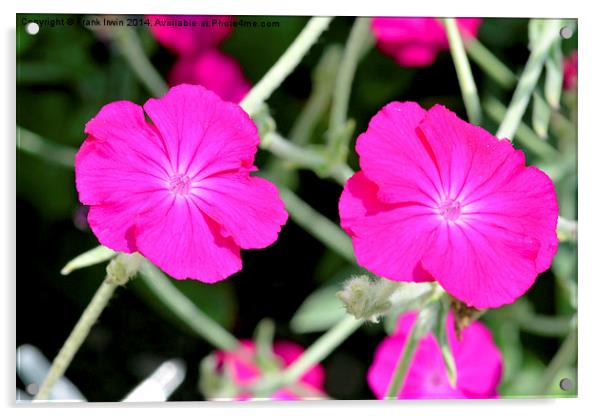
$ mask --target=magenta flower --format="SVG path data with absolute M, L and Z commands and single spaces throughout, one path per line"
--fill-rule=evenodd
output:
M 233 352 L 225 351 L 217 351 L 216 354 L 218 366 L 237 386 L 239 393 L 235 399 L 240 400 L 247 400 L 254 397 L 251 388 L 264 374 L 257 361 L 255 344 L 250 340 L 241 340 L 239 349 Z M 277 390 L 270 398 L 277 400 L 291 400 L 325 398 L 323 385 L 325 376 L 324 370 L 320 364 L 316 364 L 304 373 L 296 384 Z M 278 362 L 278 367 L 283 370 L 303 354 L 304 349 L 294 342 L 280 340 L 273 343 L 273 353 Z
M 117 251 L 129 253 L 138 251 L 175 279 L 191 278 L 210 283 L 226 278 L 242 268 L 240 249 L 263 248 L 274 242 L 282 225 L 286 222 L 287 215 L 275 185 L 263 179 L 249 174 L 257 168 L 253 165 L 259 137 L 254 123 L 238 105 L 223 101 L 216 95 L 202 87 L 184 84 L 170 89 L 162 98 L 148 100 L 143 107 L 127 101 L 114 102 L 104 106 L 96 116 L 87 123 L 85 131 L 88 136 L 77 154 L 75 164 L 77 189 L 82 203 L 90 206 L 88 221 L 91 229 L 102 244 Z M 152 122 L 146 122 L 144 110 Z
M 447 320 L 447 335 L 455 362 L 457 374 L 456 387 L 450 385 L 440 347 L 434 335 L 430 333 L 420 340 L 406 376 L 405 381 L 398 399 L 442 399 L 465 398 L 498 398 L 497 389 L 502 377 L 502 356 L 495 344 L 491 334 L 485 325 L 476 320 L 462 331 L 460 341 L 455 336 L 453 315 L 449 313 Z M 416 313 L 410 312 L 401 316 L 394 334 L 385 338 L 376 349 L 374 360 L 368 371 L 368 384 L 376 396 L 381 399 L 385 396 L 396 365 L 401 355 L 412 325 L 416 317 Z
M 150 15 L 146 17 L 150 20 L 150 29 L 155 38 L 159 43 L 179 56 L 191 56 L 215 47 L 225 40 L 230 34 L 232 29 L 231 24 L 235 19 L 235 16 L 208 16 L 198 15 L 194 16 L 182 15 Z
M 372 21 L 372 30 L 376 39 L 378 48 L 384 53 L 394 58 L 402 67 L 422 67 L 431 65 L 435 60 L 439 52 L 449 48 L 446 34 L 443 25 L 435 18 L 375 17 Z M 456 18 L 459 27 L 465 36 L 475 37 L 482 20 L 478 18 Z
M 251 88 L 250 84 L 246 79 L 240 66 L 236 60 L 229 56 L 215 49 L 213 49 L 192 57 L 180 58 L 172 68 L 169 77 L 169 85 L 177 85 L 183 83 L 201 85 L 215 92 L 224 100 L 237 103 L 241 101 Z
M 563 66 L 564 71 L 563 86 L 563 90 L 571 90 L 577 88 L 578 64 L 578 51 L 574 50 L 569 56 L 564 59 Z
M 360 265 L 383 277 L 399 281 L 422 281 L 435 279 L 447 292 L 471 306 L 482 308 L 496 307 L 512 302 L 530 288 L 538 274 L 549 268 L 558 243 L 556 232 L 558 207 L 553 183 L 546 174 L 535 167 L 526 167 L 523 152 L 514 149 L 508 140 L 499 140 L 485 130 L 462 121 L 454 113 L 439 104 L 427 111 L 414 102 L 394 102 L 387 105 L 372 118 L 367 131 L 359 136 L 356 146 L 362 168 L 346 184 L 339 203 L 341 225 L 351 235 L 356 256 Z

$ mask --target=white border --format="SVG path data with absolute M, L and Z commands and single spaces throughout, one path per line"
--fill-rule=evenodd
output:
M 92 405 L 85 410 L 92 414 L 121 414 L 133 407 L 144 410 L 149 416 L 162 414 L 173 409 L 186 414 L 213 414 L 217 410 L 224 414 L 238 415 L 243 411 L 263 415 L 304 415 L 310 412 L 355 415 L 374 410 L 379 415 L 409 413 L 419 414 L 505 415 L 523 410 L 548 414 L 589 414 L 590 409 L 599 408 L 601 368 L 602 341 L 600 331 L 602 271 L 597 261 L 602 255 L 598 252 L 601 227 L 602 203 L 600 196 L 600 166 L 602 134 L 600 128 L 602 95 L 600 77 L 602 70 L 600 55 L 600 13 L 591 6 L 595 2 L 561 1 L 530 2 L 523 0 L 505 0 L 501 2 L 469 1 L 423 1 L 399 2 L 382 0 L 330 3 L 323 0 L 284 1 L 280 0 L 251 1 L 247 0 L 232 0 L 217 2 L 192 2 L 188 0 L 172 0 L 151 4 L 147 1 L 99 0 L 74 3 L 70 0 L 3 1 L 4 12 L 1 16 L 3 27 L 2 58 L 8 65 L 1 66 L 3 89 L 1 123 L 4 128 L 1 176 L 2 196 L 0 264 L 4 270 L 0 279 L 2 283 L 2 327 L 4 334 L 0 346 L 2 354 L 1 403 L 5 406 L 14 406 L 15 294 L 15 149 L 14 145 L 15 95 L 15 13 L 104 13 L 115 14 L 138 13 L 180 13 L 282 15 L 339 15 L 490 16 L 517 17 L 579 17 L 579 141 L 579 296 L 579 399 L 505 400 L 498 402 L 418 402 L 386 403 L 371 401 L 300 403 L 250 403 L 244 404 L 185 403 L 157 406 L 140 406 Z M 48 406 L 41 410 L 44 415 L 79 415 L 83 410 L 79 407 Z M 40 409 L 12 407 L 7 414 L 28 414 Z

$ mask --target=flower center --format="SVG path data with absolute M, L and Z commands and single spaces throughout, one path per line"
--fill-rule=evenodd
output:
M 169 181 L 169 190 L 174 193 L 179 195 L 183 195 L 188 194 L 190 186 L 190 178 L 187 176 L 178 174 L 171 177 Z
M 459 202 L 455 200 L 445 200 L 439 207 L 439 212 L 441 216 L 445 219 L 449 221 L 456 221 L 459 217 L 461 213 L 461 206 Z

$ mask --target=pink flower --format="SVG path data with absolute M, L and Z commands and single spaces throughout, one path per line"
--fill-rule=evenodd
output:
M 398 399 L 441 399 L 464 398 L 498 398 L 497 387 L 501 380 L 502 372 L 502 356 L 486 326 L 476 320 L 462 331 L 461 340 L 456 339 L 453 316 L 450 312 L 447 319 L 447 334 L 457 370 L 457 380 L 455 388 L 449 383 L 441 350 L 437 341 L 432 333 L 427 334 L 419 343 L 409 368 L 400 394 Z M 394 334 L 385 338 L 376 349 L 374 360 L 368 372 L 368 384 L 379 400 L 385 396 L 396 365 L 401 355 L 412 325 L 417 313 L 411 312 L 401 316 Z
M 372 19 L 372 30 L 376 38 L 378 48 L 384 53 L 394 58 L 402 67 L 422 67 L 432 65 L 440 51 L 447 50 L 449 46 L 443 25 L 435 18 L 376 17 Z M 459 27 L 466 36 L 475 37 L 482 20 L 478 18 L 461 18 L 456 20 Z
M 222 99 L 237 103 L 241 101 L 251 88 L 250 84 L 246 79 L 240 66 L 236 60 L 229 56 L 217 50 L 213 49 L 192 57 L 180 58 L 172 68 L 169 77 L 169 81 L 170 85 L 177 85 L 183 83 L 202 85 L 218 94 Z
M 229 36 L 232 29 L 231 24 L 236 18 L 233 16 L 206 16 L 198 15 L 194 16 L 180 15 L 150 15 L 146 17 L 150 20 L 150 28 L 151 32 L 159 43 L 178 55 L 183 56 L 190 56 L 207 50 L 217 46 Z
M 564 73 L 563 86 L 564 90 L 571 90 L 577 88 L 578 64 L 578 51 L 574 50 L 569 57 L 564 58 Z
M 202 87 L 184 84 L 170 89 L 162 98 L 148 100 L 143 107 L 127 101 L 114 102 L 104 106 L 97 115 L 86 124 L 85 131 L 88 135 L 75 158 L 76 184 L 81 203 L 91 206 L 88 217 L 90 227 L 101 243 L 117 251 L 129 253 L 138 251 L 175 279 L 193 278 L 209 283 L 224 279 L 242 268 L 240 249 L 263 248 L 275 242 L 281 226 L 286 222 L 287 214 L 275 186 L 264 179 L 248 175 L 257 168 L 253 164 L 259 138 L 255 125 L 239 106 L 222 100 L 212 92 Z M 152 122 L 146 122 L 144 110 Z
M 239 390 L 236 400 L 246 400 L 254 397 L 251 390 L 253 386 L 264 374 L 257 361 L 255 344 L 250 340 L 241 340 L 239 350 L 232 352 L 219 350 L 216 354 L 218 367 L 232 380 Z M 323 387 L 325 375 L 321 365 L 317 364 L 304 373 L 297 383 L 291 386 L 277 390 L 270 398 L 277 400 L 291 400 L 325 398 Z M 279 369 L 286 368 L 304 353 L 304 349 L 296 343 L 289 341 L 275 341 L 273 345 L 273 353 L 277 360 Z
M 526 167 L 523 152 L 514 149 L 508 140 L 499 140 L 485 130 L 462 121 L 454 113 L 439 104 L 427 111 L 414 102 L 394 102 L 387 105 L 372 118 L 367 131 L 359 136 L 356 146 L 362 168 L 346 184 L 339 203 L 341 225 L 351 235 L 356 256 L 360 265 L 383 277 L 399 281 L 422 281 L 436 279 L 447 292 L 471 306 L 482 308 L 496 307 L 512 302 L 530 288 L 538 274 L 549 268 L 558 243 L 556 232 L 558 209 L 553 182 L 537 167 Z

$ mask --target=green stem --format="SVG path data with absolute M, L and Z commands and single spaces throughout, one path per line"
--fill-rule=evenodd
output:
M 350 238 L 336 225 L 327 218 L 315 210 L 288 188 L 280 187 L 280 196 L 284 201 L 291 218 L 303 228 L 326 246 L 349 261 L 355 264 L 356 260 Z
M 330 24 L 332 17 L 312 17 L 303 30 L 285 52 L 263 77 L 251 90 L 240 103 L 241 107 L 252 117 L 259 109 L 262 103 L 270 97 L 274 90 L 278 88 L 283 81 L 296 67 L 304 56 Z
M 464 42 L 467 54 L 480 68 L 501 86 L 506 89 L 508 89 L 515 85 L 517 80 L 515 74 L 501 61 L 482 44 L 475 38 L 466 38 Z
M 520 120 L 516 132 L 516 139 L 527 149 L 542 160 L 559 160 L 560 156 L 559 152 L 548 142 L 540 139 L 539 138 L 528 125 L 521 121 Z M 483 105 L 485 111 L 495 122 L 500 123 L 502 122 L 507 111 L 505 107 L 500 101 L 493 97 L 485 98 Z
M 541 34 L 533 48 L 520 78 L 505 116 L 495 136 L 512 140 L 514 136 L 526 109 L 529 101 L 541 74 L 550 47 L 557 38 L 561 25 L 561 21 L 556 19 L 546 20 Z
M 547 394 L 552 385 L 559 382 L 557 379 L 558 373 L 568 366 L 570 366 L 575 360 L 577 352 L 577 330 L 573 330 L 564 341 L 555 355 L 552 359 L 541 377 L 541 381 L 536 390 L 536 394 L 539 396 L 543 396 Z
M 53 362 L 50 369 L 43 382 L 34 400 L 44 400 L 48 399 L 56 382 L 62 377 L 72 361 L 75 355 L 85 340 L 91 329 L 104 309 L 107 305 L 118 285 L 117 285 L 105 279 L 86 308 L 56 357 Z
M 265 135 L 261 143 L 262 148 L 269 151 L 276 156 L 280 157 L 296 166 L 316 171 L 321 169 L 325 163 L 325 159 L 319 152 L 301 147 L 286 139 L 276 132 L 270 132 Z
M 462 95 L 470 122 L 477 125 L 481 122 L 481 109 L 477 90 L 460 32 L 454 18 L 444 18 L 444 23 L 450 46 L 450 50 L 456 71 Z
M 131 28 L 120 28 L 112 31 L 115 43 L 122 55 L 137 76 L 145 86 L 153 95 L 158 97 L 163 95 L 167 91 L 168 87 L 161 76 L 156 70 L 146 55 L 143 49 L 139 38 L 135 30 Z
M 293 126 L 289 134 L 290 139 L 293 143 L 301 145 L 307 144 L 310 140 L 312 132 L 315 126 L 326 111 L 333 94 L 333 90 L 337 75 L 337 69 L 342 56 L 341 48 L 337 45 L 333 45 L 326 49 L 312 74 L 313 84 L 311 93 L 301 112 L 295 121 Z
M 395 369 L 384 399 L 391 400 L 396 400 L 402 390 L 406 375 L 409 369 L 412 360 L 420 340 L 417 329 L 418 325 L 417 326 L 418 319 L 416 319 L 408 336 L 401 355 Z
M 366 44 L 372 44 L 372 36 L 370 30 L 370 26 L 371 18 L 361 17 L 357 17 L 354 23 L 347 41 L 335 83 L 332 107 L 330 117 L 329 128 L 330 132 L 328 136 L 332 146 L 335 139 L 344 128 L 347 120 L 348 105 L 355 73 L 361 57 L 365 54 L 367 49 Z
M 17 126 L 17 148 L 28 153 L 42 158 L 59 166 L 72 169 L 73 168 L 76 151 L 70 147 L 61 145 L 45 139 L 34 133 L 24 128 Z
M 280 385 L 287 385 L 295 383 L 306 372 L 313 366 L 321 361 L 325 358 L 344 341 L 360 327 L 365 321 L 359 320 L 350 315 L 346 315 L 342 320 L 325 333 L 288 367 L 285 369 L 279 378 Z
M 160 300 L 164 304 L 194 331 L 200 336 L 216 348 L 222 350 L 235 350 L 238 346 L 238 340 L 232 335 L 200 310 L 191 300 L 180 292 L 156 266 L 145 259 L 140 268 L 140 277 Z

